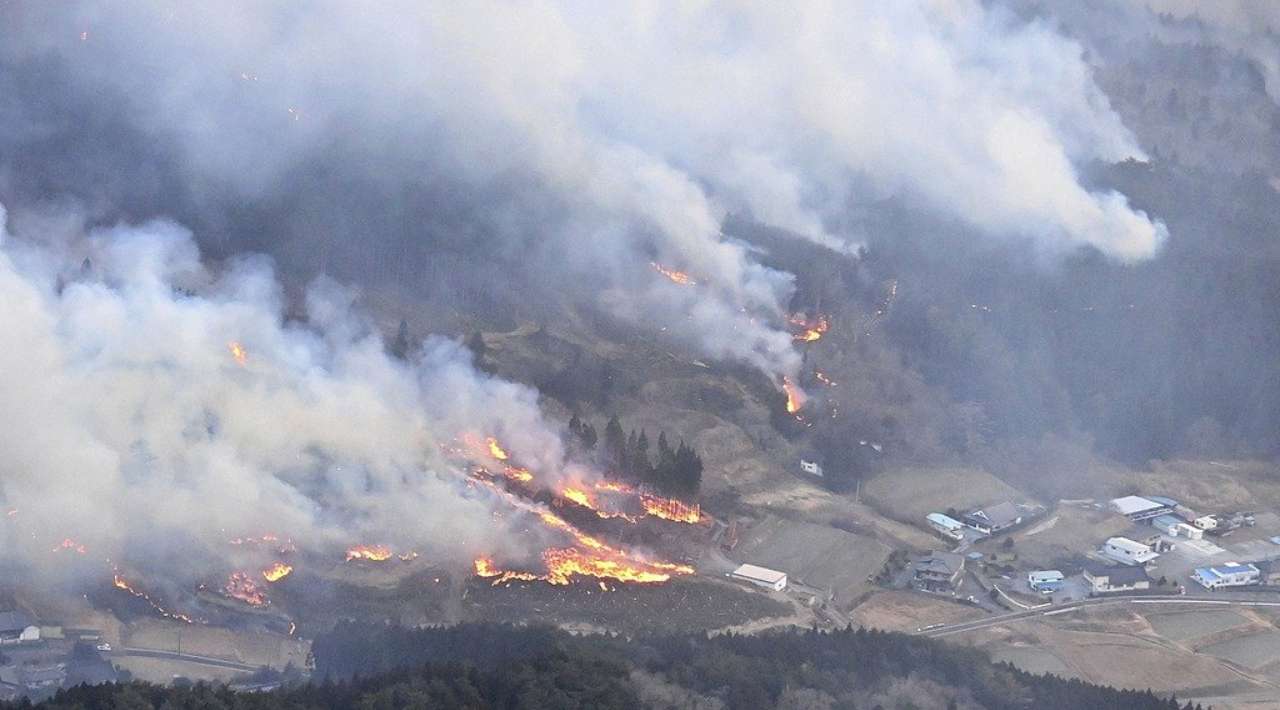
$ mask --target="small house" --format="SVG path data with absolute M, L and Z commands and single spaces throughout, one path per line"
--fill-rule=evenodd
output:
M 823 467 L 815 460 L 810 460 L 802 458 L 800 461 L 800 468 L 803 473 L 817 477 L 824 477 Z
M 959 583 L 964 570 L 965 558 L 961 555 L 948 552 L 932 551 L 925 557 L 916 562 L 914 569 L 914 580 L 917 587 L 928 591 L 943 592 L 954 591 Z
M 1034 571 L 1028 574 L 1028 586 L 1033 590 L 1042 593 L 1050 593 L 1058 591 L 1065 585 L 1065 578 L 1062 572 L 1057 570 L 1044 570 L 1042 571 Z
M 1112 537 L 1106 541 L 1100 551 L 1103 556 L 1126 565 L 1144 565 L 1157 558 L 1159 554 L 1153 551 L 1150 546 L 1124 537 Z
M 987 535 L 995 534 L 1018 525 L 1022 522 L 1022 514 L 1012 502 L 1006 501 L 987 508 L 979 509 L 971 512 L 964 516 L 964 524 Z
M 1085 567 L 1083 576 L 1093 593 L 1101 594 L 1128 591 L 1148 590 L 1153 582 L 1145 569 L 1139 566 L 1111 566 L 1096 564 L 1089 564 Z
M 1246 586 L 1261 583 L 1261 570 L 1253 564 L 1241 564 L 1233 562 L 1229 562 L 1224 565 L 1196 569 L 1192 577 L 1205 588 L 1211 590 L 1220 588 Z

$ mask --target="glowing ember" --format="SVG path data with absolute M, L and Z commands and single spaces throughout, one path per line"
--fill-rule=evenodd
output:
M 153 600 L 144 592 L 135 587 L 117 573 L 113 573 L 113 585 L 114 587 L 148 603 L 156 612 L 165 617 L 191 624 L 196 623 L 192 618 L 180 613 L 168 611 Z
M 293 541 L 287 538 L 282 541 L 278 536 L 270 533 L 257 537 L 239 537 L 228 540 L 228 544 L 235 546 L 256 546 L 269 547 L 273 548 L 281 554 L 288 554 L 296 552 L 296 547 Z
M 651 267 L 674 283 L 684 286 L 694 286 L 698 284 L 685 272 L 667 268 L 655 262 L 651 262 Z
M 258 588 L 248 573 L 236 571 L 231 574 L 222 591 L 226 596 L 256 607 L 263 606 L 269 603 L 266 593 Z
M 277 582 L 290 574 L 293 570 L 293 566 L 280 562 L 276 562 L 270 567 L 262 571 L 263 577 L 269 582 Z
M 503 475 L 508 479 L 519 482 L 530 482 L 533 478 L 533 474 L 526 468 L 507 465 L 503 467 Z
M 236 363 L 242 367 L 247 364 L 247 352 L 243 346 L 243 345 L 235 341 L 228 343 L 228 349 Z
M 804 407 L 806 396 L 802 389 L 789 378 L 784 376 L 782 385 L 786 396 L 786 411 L 791 414 L 796 415 Z
M 697 504 L 689 505 L 675 499 L 663 498 L 657 496 L 642 494 L 641 501 L 646 513 L 655 517 L 673 521 L 693 524 L 699 522 L 702 518 L 700 508 Z
M 349 548 L 346 552 L 346 561 L 367 561 L 380 562 L 388 560 L 392 557 L 393 553 L 389 548 L 383 545 L 360 545 Z
M 827 316 L 819 314 L 812 322 L 805 317 L 797 314 L 790 317 L 788 322 L 799 329 L 793 333 L 793 340 L 803 342 L 813 342 L 822 338 L 831 327 Z
M 64 550 L 73 551 L 81 555 L 86 554 L 87 549 L 84 545 L 80 544 L 69 538 L 65 538 L 60 544 L 52 549 L 54 553 Z

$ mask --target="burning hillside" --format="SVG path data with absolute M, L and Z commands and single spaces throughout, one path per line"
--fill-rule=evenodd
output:
M 814 342 L 822 338 L 830 330 L 830 321 L 826 315 L 818 314 L 812 319 L 802 314 L 794 314 L 787 321 L 792 327 L 794 340 L 805 343 Z

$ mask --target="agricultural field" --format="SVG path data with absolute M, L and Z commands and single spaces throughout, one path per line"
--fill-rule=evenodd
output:
M 951 624 L 981 618 L 986 614 L 978 608 L 949 599 L 900 590 L 886 590 L 873 593 L 848 615 L 853 624 L 873 628 L 909 632 L 934 624 Z
M 1200 638 L 1250 624 L 1250 620 L 1231 610 L 1205 609 L 1148 614 L 1145 616 L 1157 635 L 1176 642 L 1193 641 Z
M 871 538 L 819 524 L 788 520 L 772 515 L 751 526 L 743 535 L 733 554 L 738 559 L 787 572 L 792 580 L 834 592 L 836 605 L 843 608 L 868 587 L 867 578 L 880 570 L 891 551 L 888 546 Z
M 1028 497 L 989 473 L 978 469 L 937 467 L 939 468 L 903 468 L 887 470 L 868 481 L 862 486 L 861 494 L 864 500 L 890 517 L 915 524 L 923 524 L 924 516 L 931 512 L 942 512 L 950 508 L 963 510 L 1008 500 L 1023 502 Z

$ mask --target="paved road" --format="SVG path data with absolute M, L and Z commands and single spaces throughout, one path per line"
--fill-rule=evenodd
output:
M 1012 612 L 970 621 L 924 629 L 916 634 L 932 637 L 943 637 L 1009 623 L 1031 618 L 1053 616 L 1085 607 L 1101 607 L 1123 605 L 1147 605 L 1151 604 L 1168 605 L 1189 605 L 1212 606 L 1216 605 L 1280 607 L 1280 602 L 1272 595 L 1268 600 L 1249 597 L 1204 596 L 1188 595 L 1190 596 L 1093 598 L 1029 610 Z
M 259 667 L 245 664 L 225 659 L 189 654 L 181 654 L 174 652 L 150 649 L 130 648 L 113 649 L 108 655 L 113 657 L 118 656 L 127 656 L 153 658 L 188 662 L 248 672 L 257 671 Z

